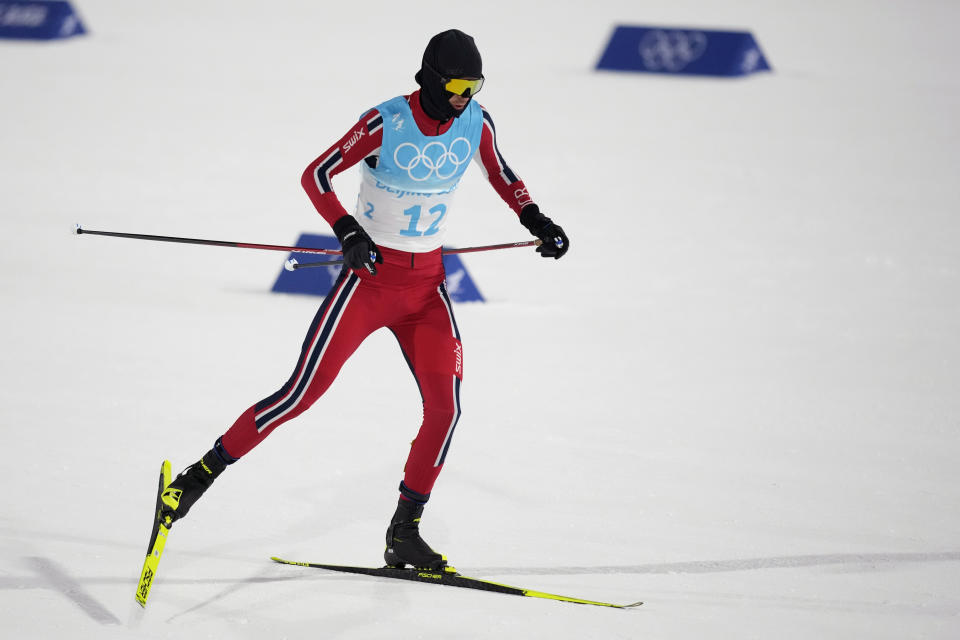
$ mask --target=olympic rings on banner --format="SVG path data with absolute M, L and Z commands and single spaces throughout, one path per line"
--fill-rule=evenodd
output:
M 662 71 L 675 72 L 680 71 L 703 54 L 707 46 L 707 37 L 703 32 L 697 31 L 667 30 L 653 30 L 644 35 L 639 44 L 639 52 L 646 69 L 653 71 Z

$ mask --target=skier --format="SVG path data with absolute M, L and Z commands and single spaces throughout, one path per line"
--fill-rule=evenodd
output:
M 308 331 L 292 376 L 279 390 L 248 408 L 203 457 L 172 481 L 162 496 L 161 519 L 171 523 L 183 517 L 224 469 L 241 458 L 280 425 L 308 409 L 329 387 L 344 363 L 367 336 L 385 326 L 393 332 L 420 388 L 424 418 L 409 452 L 397 506 L 386 533 L 385 563 L 390 566 L 440 569 L 447 561 L 423 540 L 419 532 L 420 518 L 445 459 L 460 413 L 459 392 L 462 375 L 462 345 L 445 285 L 441 247 L 456 188 L 471 159 L 477 158 L 488 181 L 531 234 L 543 242 L 536 250 L 545 258 L 559 259 L 569 250 L 569 240 L 561 228 L 541 212 L 524 185 L 499 153 L 493 119 L 473 98 L 484 84 L 481 57 L 472 37 L 454 28 L 435 35 L 424 50 L 421 67 L 414 77 L 420 90 L 388 100 L 365 112 L 349 132 L 306 167 L 301 182 L 317 211 L 331 226 L 341 245 L 345 267 L 320 307 Z M 332 177 L 358 163 L 363 174 L 355 215 L 348 214 L 331 187 Z

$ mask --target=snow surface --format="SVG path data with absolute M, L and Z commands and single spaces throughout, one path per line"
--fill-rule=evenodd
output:
M 3 453 L 0 468 L 0 634 L 5 638 L 960 638 L 960 211 L 960 86 L 954 37 L 960 6 L 951 0 L 734 1 L 450 2 L 118 2 L 76 1 L 90 34 L 67 42 L 0 42 L 0 163 Z M 299 187 L 300 171 L 368 106 L 411 89 L 425 40 L 451 25 L 473 33 L 482 49 L 488 81 L 480 98 L 496 117 L 503 154 L 573 241 L 570 255 L 556 263 L 517 249 L 463 258 L 488 301 L 456 308 L 467 354 L 462 420 L 423 524 L 426 538 L 466 574 L 546 591 L 645 606 L 621 611 L 340 575 L 272 564 L 268 557 L 376 565 L 409 442 L 419 423 L 419 396 L 392 337 L 378 332 L 351 360 L 327 396 L 232 468 L 173 532 L 146 612 L 133 603 L 161 459 L 179 469 L 196 460 L 248 405 L 276 389 L 289 375 L 318 299 L 268 293 L 285 254 L 69 235 L 76 222 L 89 228 L 287 244 L 304 232 L 327 231 Z M 751 29 L 775 71 L 738 80 L 680 79 L 592 71 L 606 38 L 617 23 Z M 493 243 L 528 237 L 474 168 L 463 184 L 450 245 Z M 353 172 L 334 184 L 351 206 L 357 182 Z

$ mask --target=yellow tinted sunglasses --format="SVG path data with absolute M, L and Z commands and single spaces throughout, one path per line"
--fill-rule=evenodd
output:
M 474 79 L 456 78 L 449 79 L 443 78 L 445 89 L 450 92 L 462 96 L 469 89 L 471 97 L 479 92 L 483 85 L 484 81 L 483 77 Z

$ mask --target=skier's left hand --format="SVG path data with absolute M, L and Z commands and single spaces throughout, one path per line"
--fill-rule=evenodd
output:
M 559 259 L 569 250 L 569 241 L 563 229 L 540 211 L 538 205 L 532 203 L 525 206 L 521 212 L 519 221 L 535 236 L 543 242 L 536 250 L 542 257 Z

